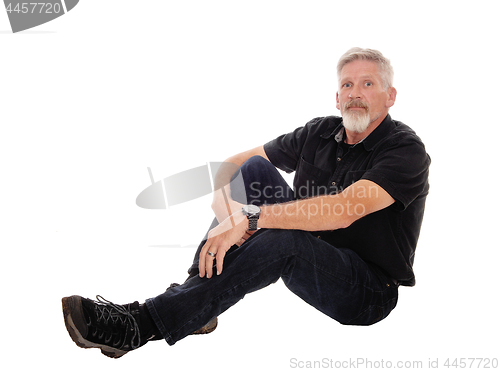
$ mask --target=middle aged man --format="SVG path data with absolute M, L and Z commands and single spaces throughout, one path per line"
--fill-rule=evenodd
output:
M 389 61 L 377 50 L 353 48 L 341 57 L 337 67 L 339 86 L 336 101 L 343 118 L 331 116 L 313 119 L 304 126 L 254 149 L 230 157 L 217 175 L 213 206 L 216 218 L 205 240 L 201 243 L 185 284 L 173 285 L 164 293 L 141 304 L 116 305 L 99 297 L 94 301 L 77 296 L 63 298 L 63 314 L 68 331 L 79 347 L 100 348 L 105 355 L 116 358 L 155 339 L 164 339 L 171 345 L 193 333 L 205 333 L 214 330 L 218 316 L 249 293 L 263 288 L 281 278 L 289 289 L 315 308 L 343 324 L 370 325 L 386 317 L 396 305 L 399 285 L 414 286 L 415 278 L 412 267 L 428 189 L 429 157 L 422 142 L 412 129 L 388 116 L 389 108 L 394 105 L 397 92 L 392 85 L 393 71 Z M 275 167 L 295 174 L 292 192 Z M 237 185 L 238 174 L 245 183 Z

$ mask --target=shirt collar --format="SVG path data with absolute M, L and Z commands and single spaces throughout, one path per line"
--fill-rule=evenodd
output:
M 395 126 L 389 114 L 388 114 L 378 127 L 368 136 L 356 144 L 364 143 L 363 144 L 366 150 L 371 151 L 379 141 L 383 139 Z M 321 137 L 327 139 L 333 136 L 337 143 L 344 141 L 345 129 L 341 122 L 340 125 L 334 126 L 336 127 L 331 127 L 321 135 Z

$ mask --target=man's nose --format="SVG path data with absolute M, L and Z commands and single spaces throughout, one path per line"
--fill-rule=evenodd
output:
M 357 87 L 353 87 L 349 95 L 349 98 L 354 99 L 360 99 L 361 97 L 361 91 Z

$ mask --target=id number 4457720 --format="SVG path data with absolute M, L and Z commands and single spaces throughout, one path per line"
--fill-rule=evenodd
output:
M 52 13 L 58 14 L 64 11 L 63 10 L 60 3 L 39 3 L 32 2 L 28 3 L 16 3 L 13 5 L 12 3 L 8 3 L 6 7 L 7 12 L 10 13 L 26 14 L 29 13 L 34 14 L 36 13 L 41 14 L 45 13 L 46 14 L 54 14 Z

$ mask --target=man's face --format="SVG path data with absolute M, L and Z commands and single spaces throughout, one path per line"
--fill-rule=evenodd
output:
M 390 107 L 394 104 L 397 91 L 393 88 L 384 89 L 377 64 L 374 62 L 362 60 L 356 60 L 345 65 L 341 71 L 339 91 L 337 93 L 337 102 L 336 107 L 340 110 L 344 120 L 344 126 L 349 130 L 359 133 L 364 132 L 372 122 L 377 122 L 377 124 L 383 120 L 387 114 Z

